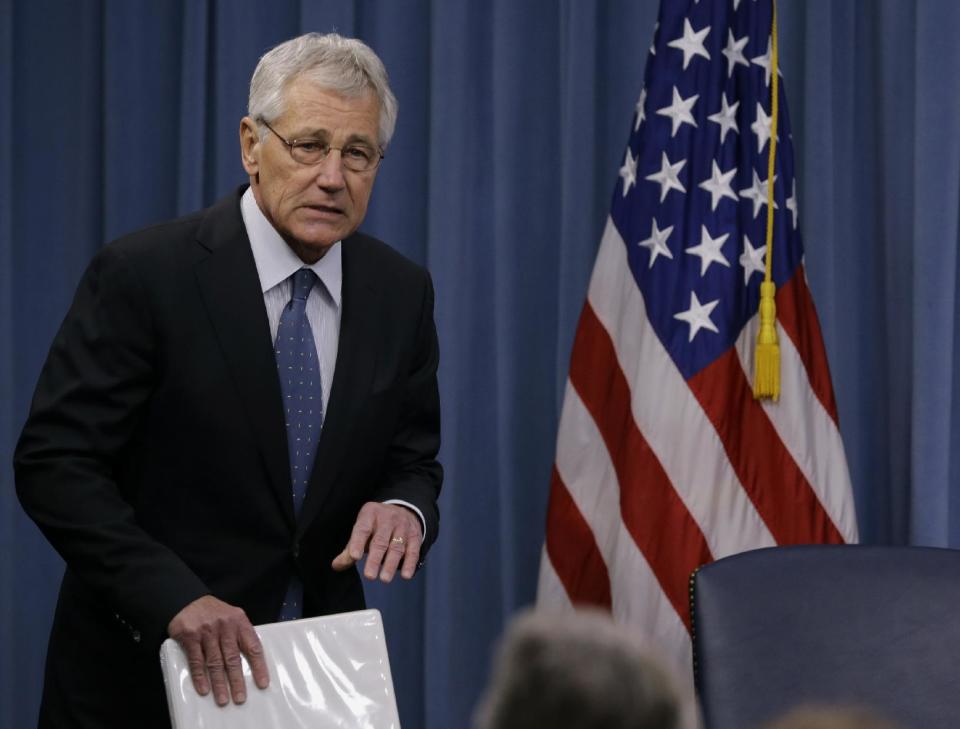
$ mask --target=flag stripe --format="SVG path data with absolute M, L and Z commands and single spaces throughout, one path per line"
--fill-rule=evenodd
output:
M 668 476 L 676 492 L 698 524 L 714 557 L 718 558 L 750 549 L 776 545 L 775 541 L 739 482 L 716 431 L 650 325 L 643 298 L 627 266 L 626 246 L 612 220 L 608 220 L 589 287 L 588 299 L 597 317 L 612 337 L 621 369 L 632 386 L 631 403 L 634 419 Z M 677 431 L 683 432 L 684 448 L 677 448 Z M 558 450 L 564 445 L 558 438 Z
M 635 611 L 630 609 L 629 596 L 615 602 L 613 614 L 618 621 L 635 629 L 635 638 L 646 645 L 651 654 L 661 659 L 661 664 L 670 670 L 677 688 L 681 690 L 683 696 L 693 696 L 693 675 L 690 669 L 692 657 L 692 645 L 686 630 L 675 616 L 668 616 L 665 624 L 651 628 L 647 625 L 648 620 L 638 621 Z M 567 613 L 577 608 L 570 600 L 562 581 L 558 575 L 544 546 L 540 563 L 536 603 L 539 610 L 556 613 Z M 681 722 L 680 726 L 691 727 L 697 725 L 692 718 L 687 721 Z M 693 710 L 695 705 L 691 702 L 686 709 Z M 672 612 L 672 606 L 666 605 L 667 610 Z
M 720 435 L 730 460 L 744 487 L 778 544 L 842 543 L 843 539 L 822 506 L 806 479 L 781 441 L 762 408 L 755 399 L 735 349 L 730 349 L 688 381 L 690 386 Z
M 776 301 L 778 322 L 786 332 L 800 354 L 809 378 L 810 386 L 834 422 L 838 425 L 838 412 L 830 376 L 829 366 L 814 304 L 805 277 L 805 272 L 802 265 L 776 294 Z
M 637 620 L 636 610 L 631 610 L 627 600 L 620 600 L 614 607 L 613 616 L 619 623 L 629 626 L 635 639 L 644 645 L 652 656 L 660 659 L 661 666 L 669 671 L 681 696 L 693 696 L 692 645 L 689 635 L 678 619 L 667 621 L 667 626 L 650 627 L 646 618 L 641 622 Z M 537 591 L 536 605 L 538 610 L 553 613 L 568 613 L 578 608 L 570 600 L 545 548 L 541 557 Z M 692 713 L 688 720 L 681 722 L 679 726 L 692 727 L 697 725 Z M 686 713 L 694 711 L 695 704 L 690 701 L 685 708 Z M 666 608 L 672 612 L 672 606 Z
M 849 477 L 841 436 L 835 422 L 811 388 L 806 368 L 790 337 L 778 326 L 781 360 L 781 396 L 778 402 L 762 401 L 761 405 L 779 437 L 832 520 L 847 541 L 855 541 L 857 537 L 856 514 L 846 489 Z M 753 365 L 753 353 L 760 319 L 755 315 L 741 333 L 736 346 L 741 366 L 746 373 L 751 373 Z
M 555 466 L 552 473 L 546 537 L 546 549 L 570 600 L 574 604 L 583 603 L 612 608 L 611 588 L 609 577 L 591 528 L 584 519 L 570 495 Z
M 558 438 L 563 447 L 557 451 L 556 468 L 578 510 L 593 531 L 610 580 L 614 616 L 622 622 L 636 626 L 640 635 L 663 637 L 671 656 L 689 671 L 690 640 L 687 630 L 678 613 L 661 588 L 657 578 L 621 519 L 619 487 L 614 467 L 595 422 L 568 379 Z M 557 547 L 570 548 L 571 542 L 563 540 Z M 554 562 L 555 569 L 560 573 L 560 567 Z
M 566 588 L 553 566 L 549 553 L 544 542 L 541 556 L 536 599 L 537 607 L 556 612 L 568 612 L 574 609 Z
M 712 559 L 701 530 L 678 497 L 663 469 L 634 422 L 630 408 L 631 398 L 630 388 L 619 367 L 612 341 L 588 303 L 583 309 L 571 358 L 570 379 L 598 427 L 614 466 L 619 484 L 621 514 L 627 529 L 642 552 L 671 603 L 689 628 L 688 584 L 686 579 L 693 570 Z M 661 532 L 674 536 L 668 546 L 660 537 Z

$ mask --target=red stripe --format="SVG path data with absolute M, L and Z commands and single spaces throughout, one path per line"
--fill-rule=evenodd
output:
M 812 390 L 834 422 L 838 423 L 837 407 L 831 382 L 829 367 L 818 319 L 812 297 L 806 284 L 803 267 L 799 266 L 793 275 L 784 286 L 776 292 L 777 317 L 786 334 L 790 337 L 803 362 Z
M 729 459 L 743 487 L 778 544 L 843 543 L 843 538 L 824 509 L 815 493 L 783 444 L 762 407 L 753 397 L 752 390 L 738 358 L 736 350 L 732 348 L 687 382 L 720 436 Z
M 571 601 L 575 604 L 586 604 L 612 608 L 611 588 L 607 569 L 590 527 L 581 514 L 554 466 L 552 473 L 546 532 L 546 550 L 550 560 Z
M 621 515 L 626 527 L 646 559 L 666 595 L 689 629 L 688 579 L 693 570 L 712 559 L 707 543 L 699 527 L 677 494 L 656 456 L 638 429 L 632 414 L 630 388 L 617 360 L 613 342 L 588 302 L 583 309 L 571 358 L 570 379 L 601 432 L 619 481 Z

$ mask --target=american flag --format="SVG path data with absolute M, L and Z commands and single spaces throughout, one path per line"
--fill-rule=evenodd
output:
M 776 149 L 773 260 L 781 366 L 780 401 L 755 401 L 751 388 L 760 284 L 765 273 L 768 158 L 771 130 L 771 0 L 663 0 L 629 139 L 575 339 L 559 429 L 538 595 L 540 606 L 600 605 L 652 642 L 684 678 L 690 676 L 689 574 L 703 563 L 739 552 L 777 544 L 856 542 L 857 530 L 850 483 L 822 337 L 803 269 L 792 144 L 783 86 L 780 82 L 778 136 Z

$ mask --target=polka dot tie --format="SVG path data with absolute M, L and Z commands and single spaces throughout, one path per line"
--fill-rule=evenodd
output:
M 299 516 L 312 470 L 323 421 L 323 408 L 321 376 L 314 337 L 306 315 L 306 300 L 318 277 L 310 269 L 300 269 L 293 276 L 293 296 L 281 316 L 275 346 L 275 351 L 285 415 L 294 511 Z M 291 581 L 281 610 L 280 621 L 303 617 L 303 584 L 295 575 Z

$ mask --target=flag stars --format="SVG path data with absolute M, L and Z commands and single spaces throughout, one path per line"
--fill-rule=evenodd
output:
M 694 56 L 700 56 L 707 60 L 710 60 L 710 56 L 706 49 L 703 41 L 710 32 L 710 25 L 698 31 L 694 32 L 689 20 L 685 18 L 683 36 L 668 43 L 668 46 L 679 49 L 683 52 L 684 60 L 682 69 L 686 70 L 690 62 Z
M 744 286 L 749 285 L 750 277 L 755 273 L 765 274 L 765 262 L 764 258 L 766 250 L 766 244 L 757 248 L 753 247 L 748 237 L 744 234 L 743 238 L 744 250 L 740 256 L 738 261 L 744 270 Z
M 650 237 L 644 240 L 637 242 L 639 246 L 646 248 L 650 251 L 650 256 L 648 268 L 651 268 L 659 255 L 661 255 L 671 260 L 674 257 L 666 243 L 675 226 L 668 226 L 662 231 L 658 229 L 657 221 L 653 219 Z
M 685 193 L 686 189 L 680 181 L 678 175 L 686 163 L 686 160 L 680 160 L 679 162 L 671 164 L 667 156 L 666 152 L 662 152 L 662 162 L 660 171 L 649 175 L 645 179 L 661 184 L 661 194 L 660 203 L 664 200 L 671 188 Z
M 740 196 L 753 201 L 753 217 L 756 219 L 762 206 L 767 205 L 767 180 L 760 180 L 757 171 L 753 170 L 753 182 L 751 186 L 740 191 Z M 777 210 L 778 206 L 774 200 L 774 208 Z M 773 181 L 776 182 L 776 174 Z
M 757 113 L 756 120 L 750 127 L 756 136 L 758 145 L 757 152 L 759 155 L 772 135 L 772 116 L 768 116 L 765 112 L 760 101 L 757 104 Z
M 730 266 L 729 262 L 720 250 L 729 236 L 728 232 L 716 238 L 712 238 L 705 225 L 701 225 L 701 243 L 696 246 L 685 249 L 686 254 L 700 256 L 700 272 L 702 277 L 706 273 L 712 263 L 717 263 L 726 267 Z
M 690 307 L 686 310 L 674 314 L 674 318 L 688 323 L 690 327 L 688 342 L 692 342 L 694 338 L 702 328 L 715 333 L 719 333 L 717 326 L 712 322 L 710 315 L 715 308 L 719 304 L 719 299 L 703 304 L 701 304 L 695 292 L 691 292 L 690 299 Z
M 769 87 L 771 79 L 772 60 L 771 45 L 771 40 L 768 36 L 768 43 L 765 55 L 755 57 L 750 59 L 752 64 L 760 66 L 764 69 L 764 75 L 765 85 Z
M 623 181 L 623 186 L 622 193 L 625 198 L 631 186 L 635 185 L 636 181 L 636 175 L 637 159 L 633 157 L 632 153 L 629 146 L 626 151 L 626 155 L 623 166 L 619 169 L 619 174 Z
M 736 116 L 740 101 L 736 101 L 733 105 L 730 105 L 727 100 L 726 94 L 723 94 L 721 98 L 722 105 L 720 111 L 708 117 L 708 120 L 719 124 L 721 128 L 720 135 L 720 144 L 722 145 L 728 131 L 732 131 L 738 134 L 739 132 Z
M 671 137 L 675 136 L 681 125 L 685 123 L 697 127 L 696 122 L 691 112 L 693 106 L 696 102 L 698 98 L 696 94 L 686 99 L 681 97 L 676 86 L 673 86 L 673 99 L 671 105 L 658 109 L 656 113 L 665 116 L 670 117 L 672 121 L 672 130 Z
M 787 199 L 786 204 L 787 209 L 792 213 L 792 228 L 796 230 L 798 222 L 798 205 L 796 191 L 796 179 L 794 178 L 793 183 L 791 196 Z
M 748 35 L 738 40 L 735 39 L 732 30 L 728 29 L 728 40 L 727 45 L 721 52 L 727 58 L 728 66 L 728 78 L 730 78 L 736 65 L 742 65 L 748 67 L 750 65 L 742 51 L 750 39 Z
M 711 210 L 715 211 L 722 197 L 726 197 L 735 201 L 739 200 L 737 196 L 734 192 L 731 185 L 731 181 L 735 176 L 737 171 L 736 167 L 722 174 L 716 161 L 712 161 L 712 177 L 700 183 L 699 187 L 705 190 L 711 194 Z
M 642 122 L 645 120 L 645 104 L 647 95 L 646 88 L 642 88 L 639 99 L 635 107 L 636 113 L 636 120 L 634 128 L 634 132 L 638 131 Z

